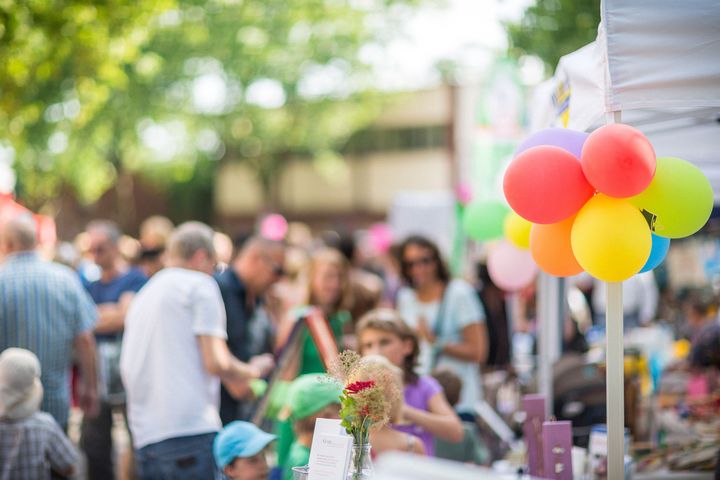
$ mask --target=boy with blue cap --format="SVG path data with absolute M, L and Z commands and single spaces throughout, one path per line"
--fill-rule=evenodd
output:
M 266 458 L 266 449 L 269 444 L 276 439 L 275 435 L 264 432 L 252 423 L 241 421 L 234 421 L 225 426 L 214 440 L 213 451 L 215 459 L 217 465 L 230 480 L 267 480 L 269 473 L 269 469 Z

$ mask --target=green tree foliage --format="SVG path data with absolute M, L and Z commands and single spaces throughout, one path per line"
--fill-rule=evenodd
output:
M 270 203 L 278 173 L 291 156 L 306 156 L 322 167 L 337 160 L 337 152 L 353 132 L 370 121 L 384 98 L 374 90 L 368 66 L 361 59 L 362 47 L 382 44 L 405 13 L 421 0 L 162 0 L 89 2 L 77 0 L 30 0 L 26 2 L 0 1 L 0 139 L 15 148 L 20 197 L 34 207 L 46 205 L 60 189 L 70 186 L 83 202 L 92 202 L 114 185 L 121 197 L 128 194 L 127 177 L 139 172 L 163 185 L 174 185 L 172 195 L 177 196 L 177 185 L 196 185 L 197 199 L 207 211 L 208 185 L 217 161 L 246 161 L 256 173 Z
M 142 47 L 152 34 L 149 24 L 157 13 L 172 6 L 172 0 L 151 0 L 140 2 L 117 0 L 94 2 L 75 0 L 31 0 L 20 2 L 9 0 L 0 3 L 0 139 L 14 148 L 17 156 L 15 168 L 21 181 L 23 196 L 37 206 L 56 193 L 63 183 L 81 186 L 80 193 L 85 198 L 96 198 L 108 184 L 109 170 L 104 157 L 76 134 L 95 121 L 104 107 L 115 94 L 129 88 L 127 69 L 139 60 Z
M 600 0 L 536 0 L 535 4 L 527 9 L 523 17 L 519 23 L 506 25 L 510 42 L 510 54 L 517 58 L 524 55 L 534 55 L 540 58 L 544 63 L 548 73 L 553 72 L 561 56 L 568 54 L 589 43 L 596 38 L 598 25 L 600 21 Z

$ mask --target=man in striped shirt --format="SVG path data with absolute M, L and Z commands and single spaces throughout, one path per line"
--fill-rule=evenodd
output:
M 97 310 L 90 297 L 82 286 L 78 276 L 69 268 L 42 260 L 35 251 L 36 241 L 34 221 L 29 217 L 18 217 L 0 226 L 0 253 L 4 256 L 0 272 L 0 351 L 10 347 L 26 348 L 36 354 L 42 366 L 42 382 L 45 392 L 41 408 L 52 415 L 63 429 L 67 428 L 70 400 L 70 371 L 73 349 L 75 349 L 81 375 L 79 394 L 80 406 L 87 415 L 95 415 L 98 407 L 95 365 L 95 345 L 93 331 L 97 316 Z

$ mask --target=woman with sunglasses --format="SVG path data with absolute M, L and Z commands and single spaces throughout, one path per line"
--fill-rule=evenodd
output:
M 438 247 L 430 240 L 422 236 L 410 236 L 400 246 L 401 274 L 407 285 L 398 292 L 397 307 L 405 321 L 416 330 L 421 340 L 419 364 L 419 373 L 427 375 L 437 367 L 448 367 L 463 379 L 464 384 L 459 403 L 456 408 L 459 413 L 472 415 L 477 402 L 482 399 L 482 386 L 479 366 L 487 359 L 488 339 L 483 308 L 475 291 L 469 283 L 461 279 L 451 279 L 448 270 L 441 257 Z

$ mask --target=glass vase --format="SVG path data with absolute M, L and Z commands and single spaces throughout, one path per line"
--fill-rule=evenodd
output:
M 374 478 L 374 468 L 371 456 L 371 444 L 364 444 L 360 445 L 356 444 L 352 447 L 351 461 L 347 480 L 365 480 Z
M 304 466 L 292 467 L 293 476 L 293 480 L 307 480 L 309 475 L 309 466 Z

